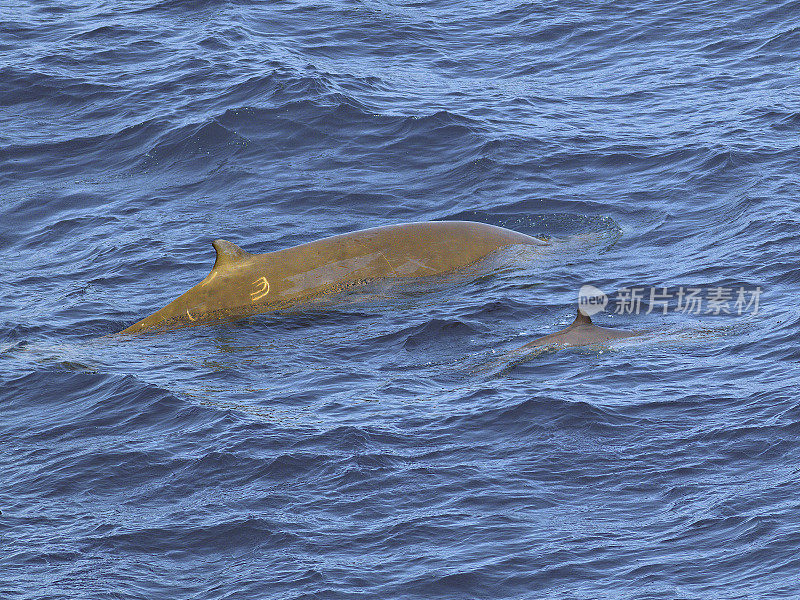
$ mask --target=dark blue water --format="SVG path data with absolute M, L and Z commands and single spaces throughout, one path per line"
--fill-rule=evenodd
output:
M 36 0 L 0 7 L 0 597 L 40 599 L 429 598 L 800 598 L 800 372 L 798 290 L 800 279 L 800 2 L 305 2 Z M 223 236 L 253 252 L 265 252 L 364 227 L 436 219 L 474 219 L 552 238 L 555 255 L 429 289 L 363 298 L 128 340 L 111 335 L 157 309 L 205 277 L 214 261 L 210 241 Z M 650 331 L 649 336 L 608 347 L 551 351 L 509 360 L 507 352 L 572 321 L 578 288 L 588 282 L 610 293 L 632 287 L 762 289 L 759 311 L 720 313 L 670 310 L 596 316 L 599 325 Z

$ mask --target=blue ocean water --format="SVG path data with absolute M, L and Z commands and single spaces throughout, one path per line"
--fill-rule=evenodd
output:
M 421 1 L 24 0 L 0 5 L 0 541 L 0 597 L 33 599 L 436 598 L 800 598 L 800 387 L 799 349 L 800 2 L 674 2 Z M 369 226 L 437 219 L 473 219 L 552 238 L 560 252 L 463 281 L 383 298 L 346 298 L 340 303 L 126 340 L 112 335 L 173 299 L 207 275 L 215 257 L 209 241 L 223 237 L 253 252 L 266 252 Z M 509 360 L 508 352 L 570 323 L 582 284 L 611 292 L 635 288 L 761 290 L 759 309 L 717 314 L 707 310 L 606 311 L 594 318 L 603 326 L 647 330 L 647 337 L 608 347 L 551 351 Z

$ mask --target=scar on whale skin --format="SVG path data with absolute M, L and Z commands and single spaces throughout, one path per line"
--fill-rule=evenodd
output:
M 270 286 L 269 281 L 263 276 L 253 282 L 253 284 L 260 287 L 256 291 L 251 293 L 251 302 L 255 302 L 268 294 L 270 290 Z

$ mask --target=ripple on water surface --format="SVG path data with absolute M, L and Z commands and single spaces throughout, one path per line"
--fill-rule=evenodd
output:
M 0 523 L 5 548 L 0 596 L 29 598 L 182 597 L 576 598 L 796 598 L 800 405 L 797 401 L 797 91 L 797 3 L 678 2 L 663 6 L 509 3 L 310 3 L 296 0 L 269 5 L 176 0 L 134 0 L 113 8 L 95 3 L 29 4 L 0 19 L 0 184 L 0 246 L 7 275 L 0 278 Z M 547 256 L 505 255 L 508 262 L 476 277 L 402 290 L 376 289 L 340 302 L 123 341 L 112 334 L 159 308 L 205 277 L 215 260 L 210 242 L 222 236 L 253 252 L 267 252 L 370 226 L 434 219 L 472 219 L 546 237 L 553 243 Z M 506 353 L 569 324 L 574 317 L 576 289 L 587 282 L 610 293 L 627 286 L 762 287 L 760 311 L 744 315 L 682 312 L 596 315 L 600 325 L 648 331 L 648 335 L 609 347 L 539 352 L 512 363 Z

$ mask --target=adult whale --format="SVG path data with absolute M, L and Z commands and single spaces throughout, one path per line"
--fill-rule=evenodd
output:
M 549 246 L 548 242 L 524 234 L 488 224 L 465 221 L 437 221 L 392 225 L 348 233 L 265 254 L 252 254 L 225 240 L 215 240 L 216 261 L 209 275 L 198 284 L 160 310 L 125 329 L 121 333 L 130 334 L 153 330 L 173 329 L 279 309 L 381 278 L 414 278 L 449 273 L 471 265 L 500 249 L 516 245 Z

